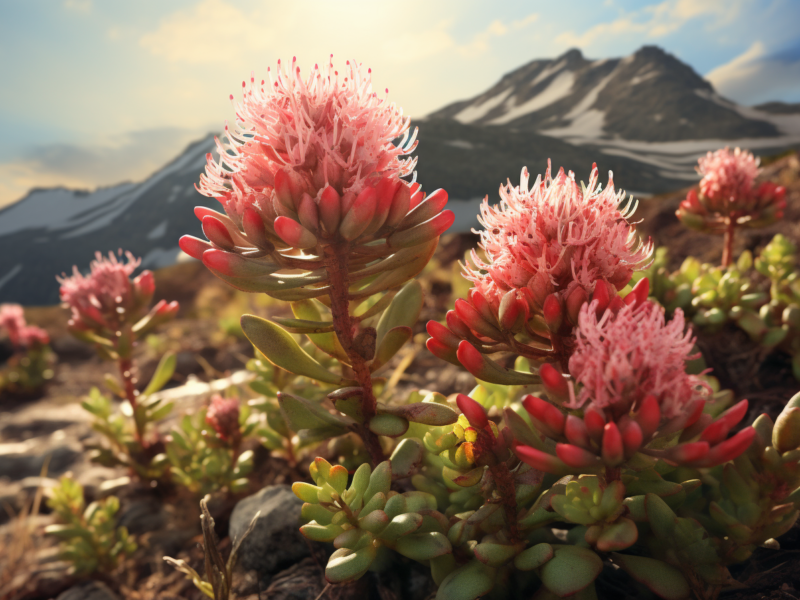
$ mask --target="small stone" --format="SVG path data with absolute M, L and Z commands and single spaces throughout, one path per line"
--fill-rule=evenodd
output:
M 82 455 L 82 449 L 78 443 L 70 443 L 48 446 L 40 442 L 35 444 L 21 443 L 0 444 L 0 477 L 6 477 L 12 480 L 21 480 L 27 477 L 36 477 L 40 475 L 44 465 L 48 461 L 48 475 L 58 475 L 68 470 Z
M 307 558 L 279 573 L 274 577 L 264 595 L 271 600 L 303 600 L 317 598 L 325 586 L 326 582 L 318 565 L 311 558 Z
M 234 542 L 243 535 L 256 513 L 262 512 L 255 527 L 242 544 L 239 553 L 239 559 L 241 567 L 248 570 L 256 570 L 262 575 L 268 575 L 305 557 L 310 553 L 308 544 L 299 531 L 302 501 L 295 496 L 288 485 L 273 485 L 265 488 L 256 494 L 239 501 L 230 517 L 229 535 Z
M 168 517 L 162 502 L 154 498 L 143 498 L 134 500 L 124 505 L 119 514 L 117 525 L 126 527 L 129 533 L 137 535 L 162 529 L 167 525 Z
M 89 581 L 72 587 L 59 595 L 56 600 L 119 600 L 119 597 L 103 583 L 95 581 Z

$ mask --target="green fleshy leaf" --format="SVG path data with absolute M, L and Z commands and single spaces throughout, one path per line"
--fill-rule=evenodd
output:
M 450 407 L 446 405 L 433 402 L 420 402 L 397 406 L 380 406 L 378 411 L 402 417 L 409 421 L 432 426 L 443 426 L 452 424 L 456 422 L 459 414 Z
M 390 330 L 400 327 L 413 327 L 417 321 L 425 298 L 420 283 L 416 280 L 411 280 L 394 297 L 390 304 L 381 317 L 376 328 L 378 345 L 381 346 L 384 338 Z
M 422 444 L 415 438 L 409 438 L 401 441 L 391 455 L 390 460 L 394 477 L 400 478 L 411 477 L 422 462 L 424 455 Z
M 251 342 L 271 363 L 292 373 L 327 383 L 338 384 L 342 383 L 342 378 L 330 372 L 304 351 L 290 334 L 277 325 L 265 319 L 251 315 L 243 315 L 241 319 L 242 330 Z
M 554 556 L 540 568 L 539 575 L 544 585 L 552 592 L 561 597 L 569 596 L 576 593 L 590 585 L 602 571 L 603 563 L 599 556 L 592 550 L 575 546 L 553 545 Z
M 161 359 L 156 369 L 154 374 L 143 393 L 145 397 L 162 389 L 171 378 L 176 368 L 176 356 L 172 353 L 166 353 Z
M 379 414 L 370 419 L 369 428 L 372 432 L 378 435 L 383 435 L 391 437 L 396 437 L 404 434 L 408 429 L 409 423 L 406 419 L 389 414 Z
M 540 568 L 545 563 L 551 559 L 555 554 L 551 545 L 546 543 L 540 543 L 525 550 L 516 556 L 514 560 L 514 564 L 517 569 L 524 571 L 528 571 Z
M 491 591 L 494 585 L 495 575 L 495 569 L 484 564 L 477 560 L 473 560 L 450 573 L 442 582 L 437 591 L 435 600 L 476 600 Z
M 423 516 L 415 513 L 407 513 L 396 516 L 392 519 L 380 535 L 380 539 L 391 542 L 416 531 L 421 525 L 423 521 Z
M 286 393 L 279 393 L 279 404 L 284 417 L 291 428 L 297 432 L 301 430 L 311 430 L 333 426 L 342 428 L 346 428 L 350 422 L 343 417 L 332 414 L 323 407 L 306 399 Z
M 395 550 L 404 556 L 419 561 L 429 560 L 442 555 L 452 553 L 452 547 L 449 541 L 445 535 L 439 532 L 430 532 L 426 533 L 416 533 L 405 536 L 397 540 Z
M 511 545 L 486 542 L 475 545 L 474 552 L 475 556 L 483 563 L 493 567 L 500 567 L 508 562 L 516 556 L 518 548 Z
M 373 373 L 390 361 L 393 356 L 412 338 L 412 331 L 411 327 L 401 326 L 392 329 L 386 333 L 377 348 L 374 360 L 370 365 L 370 369 Z
M 343 548 L 335 551 L 331 556 L 326 567 L 325 574 L 326 580 L 330 583 L 342 583 L 355 580 L 361 577 L 369 568 L 375 558 L 378 549 L 370 543 L 361 548 L 354 550 Z
M 654 593 L 665 600 L 682 600 L 690 596 L 691 590 L 685 578 L 678 569 L 661 561 L 646 557 L 613 553 L 612 557 L 614 561 L 633 578 L 647 587 Z

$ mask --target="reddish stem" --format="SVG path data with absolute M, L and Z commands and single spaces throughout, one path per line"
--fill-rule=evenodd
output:
M 144 450 L 148 445 L 145 439 L 145 435 L 144 426 L 137 417 L 137 400 L 138 392 L 134 386 L 134 367 L 132 359 L 129 357 L 124 358 L 120 357 L 118 363 L 126 397 L 130 404 L 134 414 L 135 432 L 135 436 L 136 440 Z
M 505 518 L 511 543 L 517 543 L 520 539 L 517 517 L 516 488 L 514 477 L 505 462 L 499 459 L 494 451 L 496 440 L 489 426 L 479 431 L 477 440 L 473 445 L 473 452 L 475 456 L 475 464 L 488 466 L 505 512 Z
M 730 218 L 727 221 L 727 226 L 724 235 L 724 241 L 721 265 L 723 267 L 727 267 L 732 263 L 733 247 L 735 231 L 735 220 Z
M 520 539 L 517 518 L 516 488 L 513 476 L 505 462 L 498 462 L 489 468 L 504 506 L 506 521 L 511 543 L 517 543 Z
M 621 469 L 617 467 L 606 467 L 605 472 L 605 477 L 606 483 L 611 483 L 609 482 L 620 480 L 621 478 Z
M 358 385 L 363 389 L 362 400 L 362 413 L 366 424 L 377 414 L 377 401 L 373 391 L 371 374 L 365 359 L 357 350 L 354 343 L 354 323 L 349 312 L 349 293 L 348 250 L 347 243 L 325 247 L 325 266 L 329 276 L 331 309 L 334 329 L 337 336 L 350 361 Z M 360 425 L 358 431 L 375 467 L 385 459 L 378 437 L 365 425 Z

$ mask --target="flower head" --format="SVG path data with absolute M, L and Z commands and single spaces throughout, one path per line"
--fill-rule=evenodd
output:
M 691 331 L 685 332 L 684 315 L 679 308 L 670 322 L 665 321 L 664 309 L 650 301 L 635 305 L 626 305 L 617 312 L 607 311 L 598 319 L 596 312 L 590 304 L 585 304 L 580 312 L 576 340 L 576 348 L 569 361 L 569 371 L 581 388 L 572 404 L 576 408 L 588 404 L 614 415 L 626 414 L 632 409 L 637 409 L 646 396 L 655 396 L 662 414 L 666 419 L 678 416 L 687 405 L 708 395 L 710 389 L 698 376 L 686 374 L 686 361 L 697 357 L 692 352 L 694 341 Z
M 561 169 L 553 179 L 549 163 L 543 179 L 540 175 L 529 190 L 527 169 L 523 169 L 519 187 L 509 184 L 500 188 L 501 202 L 499 206 L 490 206 L 487 197 L 482 204 L 480 221 L 483 226 L 480 245 L 489 259 L 486 263 L 473 253 L 474 267 L 467 265 L 465 275 L 491 303 L 499 303 L 501 297 L 510 290 L 522 290 L 540 308 L 548 295 L 555 293 L 563 301 L 577 286 L 591 294 L 597 281 L 602 280 L 620 290 L 629 281 L 634 271 L 645 267 L 652 253 L 651 243 L 642 244 L 628 220 L 635 208 L 630 202 L 620 209 L 625 197 L 624 192 L 615 192 L 610 173 L 608 185 L 603 189 L 598 185 L 598 169 L 593 166 L 588 186 L 582 190 L 572 172 L 566 173 Z
M 277 179 L 285 178 L 289 187 L 308 194 L 319 203 L 321 193 L 329 184 L 340 196 L 349 193 L 356 195 L 385 175 L 395 179 L 413 172 L 416 159 L 402 159 L 416 147 L 413 137 L 408 141 L 409 120 L 396 105 L 372 90 L 371 69 L 364 75 L 359 64 L 349 60 L 343 74 L 335 70 L 332 61 L 325 67 L 315 66 L 304 80 L 294 59 L 287 74 L 279 60 L 277 70 L 269 73 L 269 82 L 262 80 L 258 84 L 252 75 L 249 82 L 243 82 L 243 99 L 236 104 L 236 124 L 232 131 L 226 124 L 226 143 L 217 140 L 220 159 L 217 163 L 209 153 L 206 174 L 202 176 L 198 190 L 203 194 L 221 200 L 229 217 L 240 224 L 245 207 L 254 206 L 270 211 Z M 403 136 L 407 142 L 395 146 L 392 141 Z
M 28 348 L 35 346 L 43 346 L 49 344 L 50 340 L 49 335 L 45 330 L 39 327 L 31 325 L 27 325 L 21 329 L 19 337 L 19 343 L 21 347 Z
M 205 418 L 207 424 L 213 428 L 221 440 L 226 441 L 235 441 L 241 436 L 239 420 L 240 412 L 239 403 L 238 399 L 232 398 L 224 398 L 219 395 L 215 395 L 212 399 Z
M 56 278 L 61 285 L 60 294 L 62 301 L 68 305 L 72 312 L 72 319 L 76 324 L 85 321 L 104 324 L 118 320 L 121 313 L 117 309 L 130 309 L 135 304 L 134 289 L 130 277 L 142 261 L 129 252 L 125 253 L 126 262 L 119 259 L 111 252 L 107 259 L 97 251 L 95 260 L 91 262 L 89 275 L 82 275 L 75 266 L 71 277 L 64 275 Z
M 686 373 L 685 362 L 689 359 L 694 340 L 684 329 L 683 315 L 678 308 L 673 321 L 665 323 L 664 309 L 648 301 L 637 301 L 607 310 L 598 320 L 595 301 L 582 307 L 580 314 L 576 348 L 569 362 L 569 370 L 576 383 L 582 386 L 576 399 L 572 384 L 568 385 L 569 399 L 563 406 L 578 412 L 565 414 L 556 404 L 529 395 L 522 401 L 536 429 L 556 442 L 554 452 L 522 445 L 516 449 L 520 459 L 544 471 L 560 475 L 587 469 L 618 468 L 639 453 L 692 467 L 713 467 L 735 458 L 748 448 L 755 435 L 753 427 L 744 428 L 729 438 L 729 433 L 747 413 L 748 401 L 742 400 L 714 419 L 703 411 L 711 390 L 700 378 Z M 673 435 L 678 443 L 667 447 L 651 441 Z
M 294 62 L 288 75 L 281 66 L 269 81 L 244 83 L 243 100 L 236 105 L 236 128 L 226 130 L 226 142 L 218 142 L 220 159 L 216 163 L 211 154 L 197 190 L 222 202 L 226 215 L 199 206 L 195 210 L 208 241 L 188 236 L 181 237 L 180 247 L 233 287 L 250 292 L 263 292 L 285 300 L 300 294 L 304 299 L 325 295 L 324 284 L 331 276 L 331 256 L 348 256 L 348 271 L 372 263 L 368 269 L 360 269 L 361 278 L 392 272 L 392 286 L 398 285 L 419 273 L 435 249 L 439 236 L 453 224 L 454 214 L 444 209 L 448 194 L 440 189 L 426 196 L 418 183 L 402 180 L 415 168 L 416 158 L 402 158 L 416 148 L 415 134 L 409 137 L 409 118 L 394 104 L 372 91 L 371 73 L 363 74 L 359 64 L 349 61 L 343 74 L 335 70 L 331 62 L 324 70 L 316 66 L 305 80 Z M 302 278 L 307 282 L 300 291 L 297 284 Z
M 706 156 L 699 159 L 696 170 L 702 177 L 700 184 L 700 193 L 716 207 L 722 207 L 727 203 L 731 203 L 748 198 L 751 195 L 755 179 L 759 173 L 759 160 L 751 153 L 738 147 L 732 152 L 727 147 L 713 152 L 708 152 Z
M 20 336 L 26 325 L 23 308 L 17 304 L 2 304 L 0 307 L 0 328 L 5 329 L 13 346 L 17 347 L 21 345 L 20 340 Z

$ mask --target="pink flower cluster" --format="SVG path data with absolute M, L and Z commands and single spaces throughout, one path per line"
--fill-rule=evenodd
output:
M 47 345 L 50 341 L 49 336 L 46 331 L 36 326 L 28 325 L 24 316 L 23 308 L 17 304 L 2 304 L 0 307 L 0 329 L 5 329 L 12 345 L 17 349 L 26 349 L 35 346 L 40 346 Z
M 764 182 L 756 187 L 755 180 L 759 173 L 759 161 L 752 153 L 737 148 L 732 152 L 726 147 L 699 159 L 697 170 L 702 176 L 698 191 L 691 189 L 675 214 L 687 227 L 714 234 L 721 234 L 732 231 L 732 227 L 760 227 L 770 224 L 783 217 L 786 189 L 771 182 Z
M 273 210 L 273 190 L 282 183 L 295 195 L 309 194 L 318 204 L 323 190 L 329 185 L 341 195 L 348 194 L 349 202 L 364 189 L 386 176 L 401 177 L 413 171 L 417 159 L 401 159 L 416 147 L 414 136 L 408 140 L 409 120 L 395 104 L 379 97 L 372 89 L 371 70 L 364 76 L 359 65 L 348 60 L 344 74 L 335 71 L 332 62 L 321 70 L 317 64 L 305 80 L 300 76 L 300 69 L 293 59 L 289 74 L 285 73 L 279 61 L 277 71 L 269 74 L 269 85 L 263 80 L 259 83 L 251 76 L 249 85 L 243 81 L 244 98 L 236 106 L 236 126 L 233 131 L 225 125 L 226 143 L 217 141 L 220 158 L 217 163 L 209 153 L 207 167 L 198 187 L 201 194 L 220 199 L 228 215 L 240 226 L 245 207 L 254 207 L 268 214 Z M 395 146 L 392 141 L 404 135 L 404 143 Z
M 664 309 L 631 293 L 620 306 L 610 307 L 598 318 L 596 301 L 584 305 L 579 313 L 576 348 L 569 361 L 570 373 L 581 388 L 576 399 L 573 387 L 551 365 L 543 365 L 540 372 L 551 402 L 529 395 L 522 401 L 535 428 L 543 435 L 556 442 L 554 447 L 518 445 L 516 451 L 521 460 L 543 471 L 560 475 L 587 469 L 618 468 L 639 453 L 663 459 L 672 464 L 694 467 L 712 467 L 734 459 L 747 449 L 755 436 L 755 430 L 749 426 L 728 437 L 747 412 L 748 402 L 743 399 L 714 419 L 703 410 L 711 390 L 700 378 L 686 373 L 686 361 L 692 358 L 693 337 L 684 332 L 684 317 L 679 309 L 671 322 L 665 323 Z M 676 444 L 666 447 L 650 442 L 665 436 L 675 436 Z M 580 412 L 565 413 L 560 405 Z
M 666 419 L 678 416 L 687 405 L 708 395 L 710 389 L 699 377 L 685 373 L 686 361 L 697 357 L 692 352 L 694 341 L 690 330 L 685 332 L 685 323 L 682 311 L 677 308 L 672 320 L 666 324 L 664 309 L 651 302 L 623 306 L 616 314 L 609 309 L 599 319 L 593 303 L 583 305 L 579 315 L 579 325 L 576 332 L 576 347 L 569 361 L 569 369 L 576 382 L 582 385 L 577 397 L 572 399 L 571 407 L 578 408 L 587 405 L 620 416 L 638 408 L 644 398 L 652 394 L 658 402 L 662 414 Z
M 141 263 L 141 259 L 137 259 L 129 252 L 124 253 L 127 261 L 119 260 L 112 252 L 107 259 L 97 251 L 95 260 L 91 262 L 89 275 L 82 275 L 75 266 L 71 277 L 64 275 L 56 278 L 61 285 L 60 294 L 62 301 L 68 305 L 72 312 L 72 320 L 77 324 L 83 323 L 91 327 L 99 325 L 110 327 L 116 322 L 124 319 L 124 311 L 129 310 L 146 297 L 148 302 L 154 290 L 152 274 L 148 271 L 143 272 L 133 283 L 129 278 Z
M 231 398 L 224 398 L 219 395 L 215 395 L 212 399 L 205 418 L 207 424 L 212 427 L 222 441 L 236 442 L 241 436 L 239 420 L 240 414 L 239 399 Z
M 598 183 L 598 168 L 593 166 L 588 185 L 583 191 L 572 173 L 566 174 L 562 168 L 553 179 L 549 162 L 543 179 L 540 175 L 529 190 L 527 169 L 523 169 L 519 187 L 509 184 L 500 188 L 501 202 L 499 206 L 490 206 L 487 197 L 482 204 L 480 221 L 483 226 L 480 245 L 489 260 L 485 262 L 473 252 L 472 258 L 474 266 L 466 265 L 465 277 L 474 282 L 476 289 L 495 307 L 505 293 L 514 289 L 522 291 L 534 308 L 541 308 L 548 295 L 555 294 L 561 302 L 580 286 L 589 295 L 593 290 L 597 281 L 602 280 L 620 289 L 628 283 L 634 270 L 645 268 L 652 254 L 652 243 L 642 244 L 628 220 L 636 206 L 629 203 L 621 209 L 625 192 L 615 192 L 611 175 L 607 186 L 603 190 Z
M 709 200 L 711 204 L 720 206 L 751 196 L 754 182 L 759 173 L 759 160 L 751 153 L 737 148 L 732 152 L 727 147 L 713 152 L 708 152 L 706 156 L 699 159 L 696 170 L 702 177 L 700 184 L 700 190 L 702 195 Z

